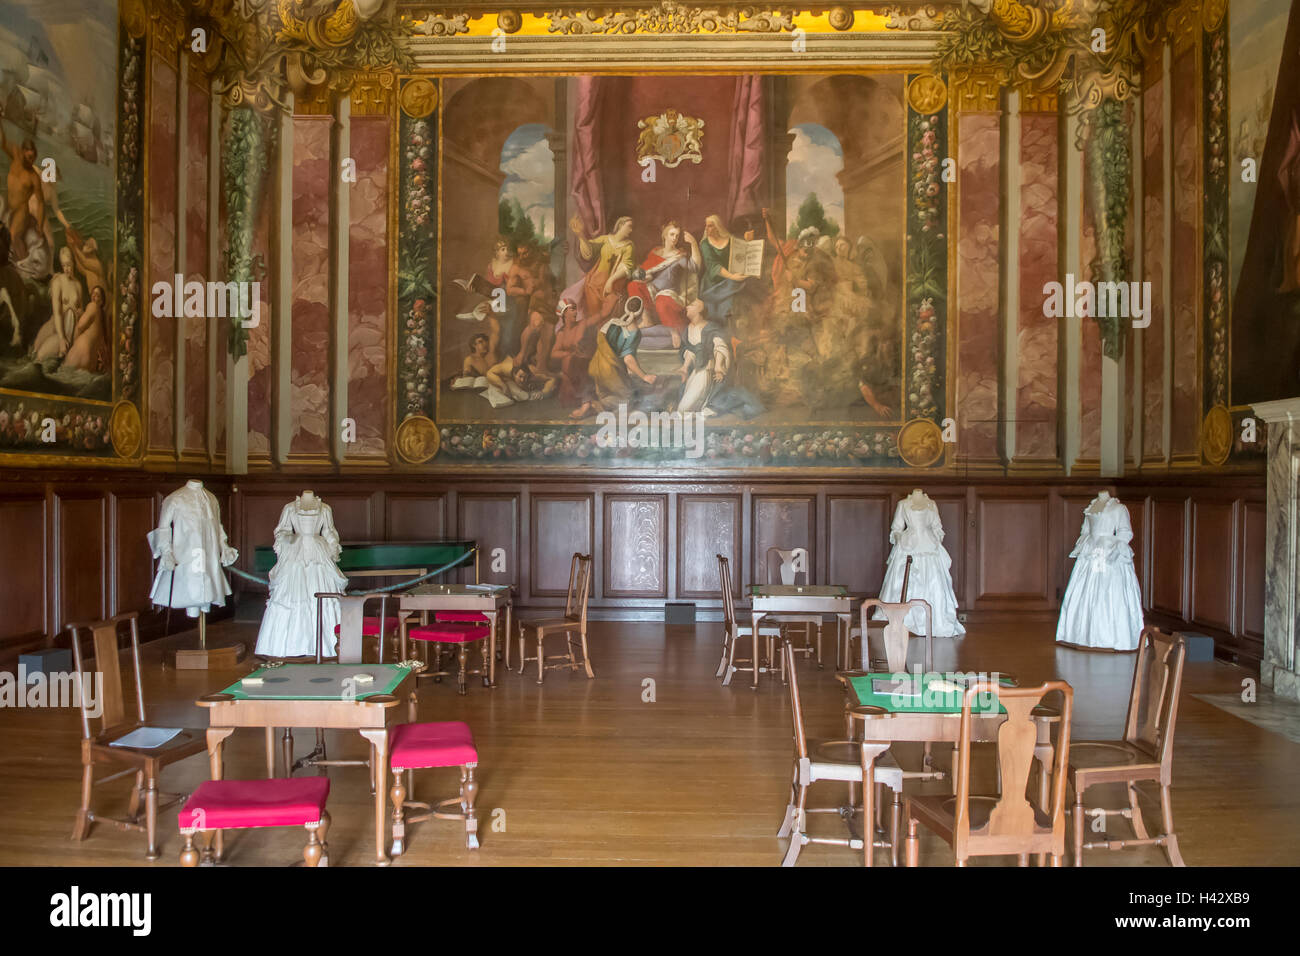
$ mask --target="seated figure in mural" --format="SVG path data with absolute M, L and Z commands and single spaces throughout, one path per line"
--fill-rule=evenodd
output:
M 763 412 L 763 405 L 746 390 L 733 382 L 733 350 L 729 335 L 724 328 L 709 320 L 705 303 L 697 299 L 686 308 L 688 325 L 683 334 L 681 352 L 683 363 L 678 372 L 683 381 L 682 393 L 676 408 L 682 412 L 697 412 L 705 416 L 733 413 L 744 419 L 752 419 Z
M 549 397 L 557 387 L 557 381 L 555 377 L 528 365 L 516 365 L 514 356 L 508 356 L 488 370 L 486 376 L 489 386 L 515 402 L 534 401 Z
M 878 392 L 884 389 L 889 383 L 889 365 L 891 358 L 886 351 L 887 346 L 873 336 L 869 341 L 867 351 L 859 358 L 856 368 L 857 390 L 862 399 L 881 419 L 888 420 L 893 410 L 878 398 Z
M 640 268 L 635 270 L 627 288 L 629 295 L 639 297 L 644 304 L 645 315 L 651 324 L 656 323 L 670 330 L 674 350 L 681 347 L 680 331 L 686 327 L 686 305 L 695 297 L 702 260 L 699 244 L 690 233 L 684 233 L 677 221 L 669 220 L 661 230 L 662 244 L 649 252 Z
M 706 304 L 710 315 L 723 324 L 730 322 L 752 277 L 733 272 L 729 269 L 732 235 L 717 214 L 706 217 L 704 242 L 700 245 L 702 268 L 699 284 L 699 294 Z M 745 238 L 750 238 L 753 233 L 747 233 Z
M 109 366 L 107 339 L 105 332 L 105 309 L 106 295 L 102 286 L 95 285 L 91 291 L 91 301 L 82 314 L 75 327 L 73 341 L 63 361 L 63 367 L 79 369 L 94 373 L 106 372 Z
M 639 324 L 643 307 L 639 297 L 631 297 L 626 301 L 623 314 L 608 319 L 601 328 L 596 340 L 596 351 L 587 368 L 595 391 L 595 405 L 606 410 L 616 410 L 620 404 L 633 404 L 643 397 L 657 382 L 656 376 L 643 370 L 636 357 L 642 334 Z
M 578 285 L 566 291 L 565 296 L 573 298 L 577 293 L 579 314 L 585 319 L 605 320 L 615 313 L 635 266 L 632 240 L 633 220 L 627 216 L 618 217 L 610 233 L 590 238 L 586 236 L 581 220 L 575 217 L 570 220 L 570 228 L 578 238 L 580 258 L 593 263 Z
M 495 362 L 495 356 L 491 353 L 489 335 L 485 333 L 477 333 L 472 335 L 468 343 L 469 351 L 462 364 L 461 377 L 476 378 L 486 376 L 488 371 Z
M 50 293 L 52 312 L 50 319 L 39 330 L 32 346 L 31 357 L 35 362 L 64 357 L 71 346 L 77 325 L 84 308 L 83 289 L 74 272 L 74 258 L 71 250 L 65 246 L 59 252 L 61 271 L 52 277 L 50 283 Z

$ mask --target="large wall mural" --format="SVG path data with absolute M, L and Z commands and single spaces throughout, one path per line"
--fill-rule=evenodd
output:
M 407 460 L 463 460 L 683 464 L 862 465 L 933 464 L 942 457 L 941 422 L 946 413 L 947 270 L 946 89 L 939 76 L 877 73 L 827 76 L 484 77 L 443 79 L 438 120 L 410 115 L 407 100 L 430 105 L 438 97 L 428 79 L 403 86 L 397 291 L 400 327 L 397 376 L 398 449 Z M 441 158 L 439 294 L 424 280 L 433 258 L 430 195 L 435 156 Z
M 0 231 L 0 450 L 52 457 L 87 457 L 113 454 L 113 421 L 124 454 L 133 454 L 140 438 L 137 407 L 123 407 L 114 418 L 114 396 L 135 398 L 139 388 L 138 345 L 135 334 L 140 232 L 139 214 L 115 215 L 115 200 L 139 204 L 142 40 L 118 29 L 117 4 L 108 0 L 79 0 L 53 5 L 35 0 L 1 0 L 0 17 L 0 158 L 8 184 Z M 128 262 L 127 275 L 117 276 L 114 249 Z

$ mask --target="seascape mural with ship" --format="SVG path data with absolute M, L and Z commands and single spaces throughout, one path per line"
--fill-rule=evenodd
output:
M 52 407 L 41 397 L 54 396 L 107 403 L 111 397 L 114 331 L 113 312 L 114 189 L 117 4 L 100 0 L 0 0 L 0 168 L 6 176 L 6 198 L 0 217 L 0 394 L 30 401 L 5 400 L 4 408 L 25 404 Z

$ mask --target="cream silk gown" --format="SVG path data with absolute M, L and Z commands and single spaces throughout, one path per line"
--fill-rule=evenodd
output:
M 913 559 L 908 585 L 907 599 L 925 599 L 932 607 L 934 637 L 954 637 L 966 634 L 964 627 L 957 619 L 957 604 L 951 574 L 951 558 L 942 544 L 944 533 L 936 506 L 927 495 L 913 493 L 899 503 L 891 527 L 890 540 L 893 545 L 880 594 L 881 601 L 896 602 L 902 600 L 902 585 L 908 556 Z M 923 635 L 927 626 L 923 609 L 912 609 L 905 619 L 910 632 Z M 883 611 L 876 609 L 875 618 L 884 619 Z
M 316 592 L 341 592 L 347 587 L 347 579 L 334 563 L 342 550 L 329 506 L 320 499 L 308 503 L 300 496 L 283 508 L 275 533 L 274 549 L 278 559 L 269 574 L 270 592 L 256 647 L 256 654 L 269 657 L 314 656 L 316 652 L 317 618 Z M 321 600 L 322 651 L 325 657 L 334 656 L 336 645 L 335 629 L 340 619 L 337 600 Z
M 1141 596 L 1130 544 L 1133 535 L 1128 509 L 1116 498 L 1101 494 L 1085 508 L 1081 533 L 1070 555 L 1076 559 L 1061 606 L 1056 635 L 1056 641 L 1092 648 L 1126 651 L 1136 650 L 1143 623 Z

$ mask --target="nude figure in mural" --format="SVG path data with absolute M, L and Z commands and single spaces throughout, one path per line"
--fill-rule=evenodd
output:
M 462 364 L 462 376 L 475 378 L 485 376 L 490 368 L 495 362 L 490 350 L 490 337 L 485 333 L 477 333 L 470 337 L 469 346 L 470 350 Z
M 31 357 L 38 362 L 51 358 L 62 358 L 71 346 L 79 318 L 83 310 L 83 294 L 81 285 L 74 272 L 74 258 L 71 250 L 65 246 L 59 252 L 61 272 L 53 276 L 50 282 L 50 290 L 52 313 L 50 318 L 40 330 L 33 344 Z
M 80 369 L 89 372 L 100 373 L 107 370 L 107 339 L 104 330 L 105 307 L 106 297 L 103 287 L 96 285 L 91 292 L 91 301 L 76 324 L 72 345 L 63 361 L 63 367 Z
M 33 139 L 25 139 L 19 144 L 10 143 L 4 131 L 4 110 L 0 105 L 0 148 L 9 155 L 11 160 L 7 178 L 7 218 L 11 236 L 11 256 L 15 262 L 20 262 L 28 257 L 27 230 L 34 223 L 38 234 L 43 234 L 46 228 L 44 200 L 40 175 L 35 168 L 36 148 Z M 40 197 L 36 204 L 29 203 L 33 197 Z

